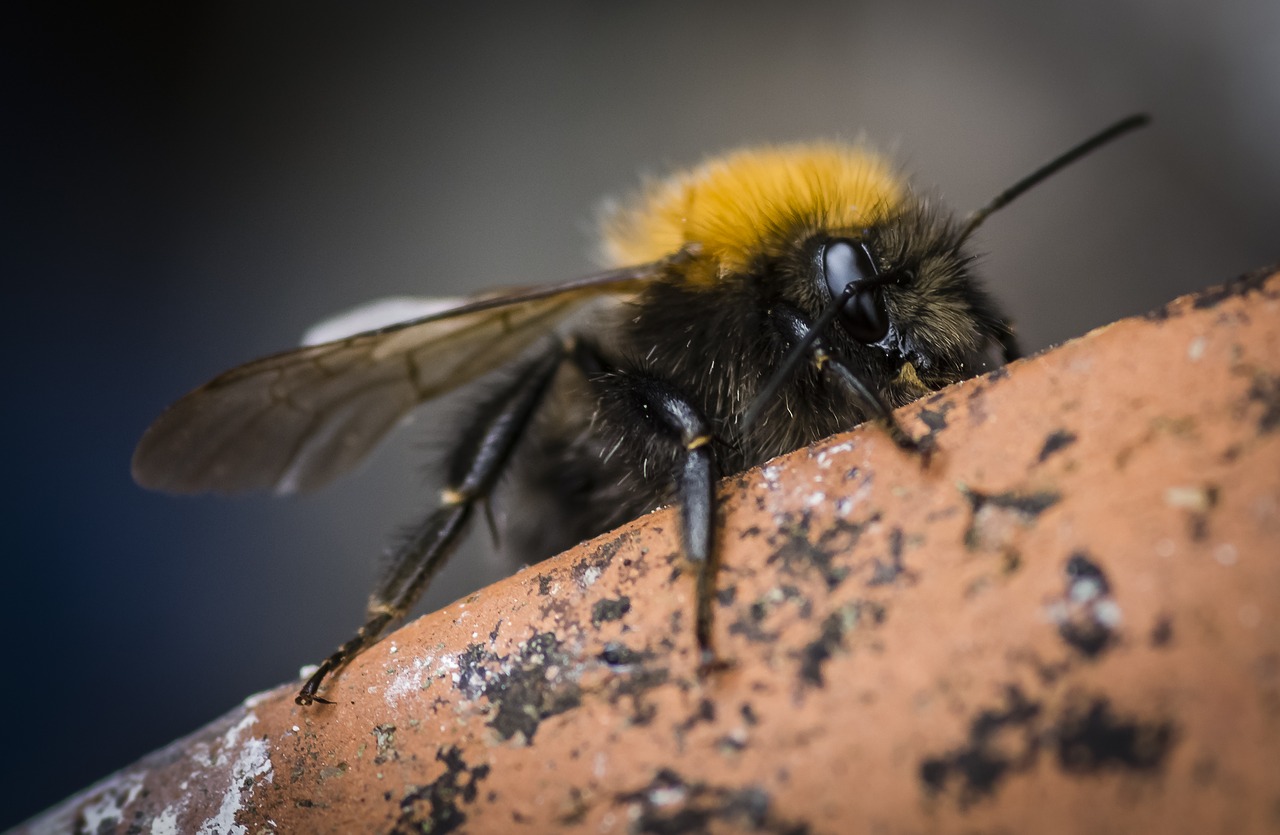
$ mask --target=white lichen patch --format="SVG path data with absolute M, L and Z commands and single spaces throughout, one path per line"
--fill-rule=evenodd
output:
M 662 786 L 651 789 L 648 793 L 648 798 L 651 804 L 657 807 L 671 806 L 683 802 L 688 794 L 684 786 Z
M 27 831 L 39 835 L 80 831 L 97 833 L 129 830 L 152 835 L 176 835 L 192 831 L 208 835 L 248 835 L 249 826 L 238 824 L 235 817 L 248 807 L 256 786 L 274 779 L 268 740 L 249 735 L 249 729 L 259 720 L 252 710 L 244 710 L 242 716 L 234 713 L 192 738 L 180 740 L 146 759 L 136 767 L 109 777 L 31 822 Z M 209 802 L 218 804 L 211 816 Z
M 228 730 L 221 740 L 221 747 L 212 767 L 224 771 L 226 786 L 217 812 L 203 822 L 197 831 L 200 835 L 248 835 L 247 827 L 236 822 L 236 816 L 252 796 L 254 787 L 259 779 L 269 782 L 273 779 L 268 743 L 265 739 L 250 737 L 241 741 L 241 736 L 258 720 L 254 712 L 247 712 L 243 719 Z M 222 780 L 208 780 L 205 785 L 214 786 L 220 784 Z
M 1232 543 L 1224 543 L 1217 546 L 1213 549 L 1213 559 L 1220 565 L 1227 567 L 1235 565 L 1239 556 L 1237 548 Z
M 818 466 L 822 469 L 828 469 L 834 459 L 853 449 L 855 444 L 851 441 L 846 441 L 839 444 L 825 448 L 819 451 L 815 457 Z
M 24 831 L 33 835 L 58 835 L 81 830 L 95 833 L 101 825 L 104 831 L 115 831 L 122 820 L 128 806 L 144 786 L 147 775 L 146 771 L 131 771 L 114 775 L 76 795 L 27 824 Z
M 146 771 L 130 771 L 116 774 L 65 802 L 52 813 L 43 816 L 32 823 L 27 831 L 34 835 L 55 835 L 75 831 L 100 832 L 120 829 L 128 808 L 137 798 L 144 787 L 147 775 Z
M 602 569 L 597 566 L 588 566 L 582 573 L 580 583 L 583 589 L 590 588 L 602 575 Z
M 1208 512 L 1213 506 L 1215 502 L 1215 495 L 1212 489 L 1199 485 L 1175 486 L 1165 489 L 1164 502 L 1171 507 L 1201 513 Z
M 400 699 L 407 695 L 424 689 L 424 678 L 430 674 L 430 669 L 436 660 L 433 655 L 414 657 L 409 664 L 399 668 L 391 682 L 384 691 L 383 696 L 388 705 L 393 707 L 397 705 Z
M 1093 610 L 1094 616 L 1098 623 L 1109 629 L 1118 629 L 1122 622 L 1122 613 L 1119 605 L 1114 599 L 1109 598 L 1096 602 Z
M 835 505 L 838 514 L 842 517 L 848 516 L 856 507 L 864 503 L 870 498 L 872 491 L 871 481 L 870 477 L 864 477 L 858 483 L 857 488 L 836 500 Z
M 152 820 L 150 828 L 150 835 L 176 835 L 180 832 L 178 819 L 180 808 L 172 806 L 165 809 Z

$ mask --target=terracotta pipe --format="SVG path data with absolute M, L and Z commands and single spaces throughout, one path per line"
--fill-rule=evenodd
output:
M 1096 331 L 1010 368 L 945 390 L 898 413 L 907 427 L 932 434 L 939 451 L 926 469 L 874 427 L 862 427 L 723 482 L 723 553 L 716 635 L 732 669 L 699 679 L 692 627 L 692 577 L 677 552 L 674 515 L 661 510 L 421 618 L 357 658 L 325 691 L 334 706 L 295 706 L 296 681 L 251 698 L 230 714 L 25 824 L 18 832 L 810 832 L 1273 832 L 1280 828 L 1280 275 L 1259 273 Z

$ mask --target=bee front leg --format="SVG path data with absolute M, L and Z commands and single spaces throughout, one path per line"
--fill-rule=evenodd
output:
M 882 425 L 896 445 L 905 451 L 922 455 L 926 465 L 932 448 L 928 442 L 915 439 L 894 418 L 892 410 L 876 390 L 860 378 L 844 363 L 830 353 L 821 337 L 812 340 L 809 349 L 809 357 L 814 366 L 824 377 L 854 395 L 864 406 L 870 417 Z M 779 303 L 770 312 L 773 319 L 785 339 L 795 346 L 805 339 L 810 329 L 810 324 L 798 310 Z
M 697 568 L 695 633 L 700 653 L 700 672 L 720 665 L 712 643 L 718 557 L 714 539 L 715 493 L 717 470 L 710 426 L 698 409 L 672 385 L 644 374 L 604 368 L 598 357 L 580 352 L 578 361 L 600 394 L 601 412 L 616 431 L 622 434 L 645 462 L 668 463 L 675 497 L 679 507 L 681 544 L 685 557 Z
M 548 389 L 564 357 L 564 347 L 559 342 L 519 370 L 505 387 L 480 405 L 448 461 L 448 486 L 443 490 L 441 506 L 411 532 L 392 557 L 390 572 L 371 595 L 365 622 L 354 636 L 320 664 L 295 697 L 296 704 L 332 703 L 316 694 L 327 675 L 376 642 L 390 623 L 402 617 L 425 590 L 430 581 L 452 553 L 466 527 L 476 503 L 487 498 Z

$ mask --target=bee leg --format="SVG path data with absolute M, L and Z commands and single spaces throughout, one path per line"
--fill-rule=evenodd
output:
M 332 703 L 316 694 L 326 676 L 377 641 L 388 625 L 404 615 L 452 553 L 471 516 L 474 506 L 487 498 L 538 407 L 565 355 L 558 340 L 552 349 L 534 359 L 512 378 L 511 383 L 482 404 L 448 461 L 448 486 L 443 490 L 441 506 L 411 532 L 393 556 L 388 575 L 371 595 L 365 622 L 351 638 L 320 664 L 295 697 L 296 704 Z
M 650 377 L 605 367 L 598 357 L 588 349 L 580 346 L 576 360 L 600 392 L 602 408 L 639 438 L 655 457 L 671 458 L 675 496 L 679 507 L 681 542 L 685 557 L 697 567 L 695 633 L 700 653 L 700 673 L 721 665 L 713 648 L 713 625 L 718 561 L 714 539 L 715 488 L 717 473 L 710 426 L 697 408 L 670 384 Z
M 883 426 L 898 447 L 912 453 L 924 455 L 926 463 L 931 449 L 927 441 L 916 440 L 895 420 L 891 409 L 875 389 L 868 385 L 846 365 L 829 352 L 820 336 L 811 342 L 810 357 L 815 368 L 827 379 L 843 387 L 861 401 L 872 418 Z M 793 308 L 780 304 L 771 309 L 771 314 L 785 339 L 792 345 L 798 344 L 808 333 L 810 326 L 801 313 Z
M 680 513 L 681 539 L 685 557 L 697 567 L 695 633 L 700 653 L 700 672 L 719 666 L 712 637 L 718 561 L 714 539 L 715 486 L 717 477 L 709 427 L 697 409 L 669 386 L 650 379 L 632 378 L 633 392 L 642 408 L 652 419 L 658 432 L 679 444 L 673 480 Z

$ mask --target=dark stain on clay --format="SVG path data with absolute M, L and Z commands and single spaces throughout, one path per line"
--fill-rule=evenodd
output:
M 1150 643 L 1153 648 L 1162 649 L 1169 647 L 1173 641 L 1174 633 L 1172 619 L 1170 615 L 1165 614 L 1158 617 L 1150 633 Z
M 1136 771 L 1155 771 L 1163 765 L 1175 741 L 1174 725 L 1167 721 L 1147 721 L 1115 716 L 1106 697 L 1095 697 L 1086 704 L 1066 709 L 1050 732 L 1056 741 L 1056 752 L 1059 764 L 1065 771 L 1076 774 L 1091 774 L 1108 769 Z
M 1192 304 L 1196 310 L 1210 309 L 1231 298 L 1245 296 L 1264 287 L 1268 278 L 1277 272 L 1278 266 L 1272 266 L 1253 270 L 1229 281 L 1222 285 L 1210 288 L 1201 292 L 1194 297 Z
M 817 638 L 804 646 L 799 652 L 800 662 L 799 673 L 802 683 L 815 687 L 823 687 L 825 683 L 823 672 L 824 665 L 832 658 L 836 651 L 845 647 L 847 635 L 857 627 L 866 625 L 877 626 L 884 622 L 886 610 L 882 605 L 869 601 L 858 601 L 842 607 L 824 619 Z
M 655 659 L 669 657 L 670 647 L 661 653 L 648 650 L 633 650 L 620 641 L 608 642 L 598 657 L 611 668 L 612 675 L 604 683 L 604 696 L 610 704 L 621 712 L 625 707 L 630 708 L 626 720 L 633 726 L 647 725 L 657 716 L 657 707 L 645 698 L 649 691 L 668 683 L 670 676 L 668 669 L 654 664 Z
M 568 797 L 564 807 L 568 810 L 557 816 L 557 823 L 566 826 L 574 826 L 582 823 L 591 808 L 589 796 L 581 789 L 572 785 L 568 790 Z
M 1013 491 L 991 494 L 985 494 L 971 490 L 966 492 L 975 510 L 989 506 L 1013 511 L 1032 521 L 1047 509 L 1060 501 L 1062 495 L 1052 491 L 1023 492 Z
M 618 552 L 631 538 L 631 534 L 622 534 L 598 545 L 592 554 L 574 563 L 571 570 L 574 581 L 581 586 L 585 587 L 589 576 L 594 572 L 601 571 L 610 565 L 613 558 Z
M 714 829 L 718 830 L 776 833 L 780 835 L 807 835 L 811 828 L 806 824 L 784 820 L 770 812 L 771 801 L 767 791 L 757 786 L 731 788 L 684 780 L 678 773 L 670 769 L 660 769 L 647 786 L 637 791 L 617 795 L 616 800 L 631 807 L 631 832 L 658 835 L 693 835 Z
M 1246 395 L 1250 403 L 1261 405 L 1262 411 L 1258 418 L 1258 434 L 1267 434 L 1280 428 L 1280 378 L 1259 371 L 1254 378 Z
M 637 664 L 630 668 L 627 675 L 620 675 L 608 683 L 607 697 L 611 705 L 618 707 L 625 702 L 631 706 L 627 721 L 634 726 L 643 726 L 649 724 L 657 716 L 657 707 L 646 698 L 649 691 L 666 684 L 670 679 L 669 671 L 665 668 L 643 664 Z
M 395 738 L 396 726 L 392 724 L 382 724 L 373 728 L 372 733 L 375 737 L 376 753 L 373 763 L 382 764 L 390 760 L 400 758 L 395 748 Z
M 778 633 L 764 629 L 763 624 L 769 613 L 770 609 L 766 602 L 761 599 L 740 611 L 739 617 L 729 624 L 729 633 L 735 635 L 741 635 L 750 641 L 760 643 L 771 643 L 777 639 Z
M 929 430 L 924 439 L 926 443 L 933 440 L 936 435 L 948 427 L 947 415 L 953 409 L 955 404 L 951 402 L 943 402 L 936 408 L 924 407 L 918 413 L 918 417 Z
M 948 425 L 947 415 L 954 408 L 955 404 L 951 402 L 942 402 L 936 409 L 931 406 L 943 397 L 946 393 L 939 393 L 930 398 L 927 402 L 932 405 L 923 408 L 917 413 L 917 417 L 926 426 L 926 431 L 915 439 L 922 457 L 922 463 L 927 464 L 938 445 L 937 437 Z
M 1077 435 L 1065 429 L 1058 429 L 1047 436 L 1037 457 L 1037 463 L 1042 463 L 1055 453 L 1075 443 L 1078 439 Z
M 504 740 L 521 735 L 526 743 L 531 743 L 542 721 L 577 707 L 581 704 L 581 691 L 578 685 L 564 674 L 550 674 L 556 669 L 563 671 L 572 667 L 575 659 L 563 650 L 560 642 L 553 632 L 536 633 L 522 644 L 518 652 L 502 659 L 484 652 L 483 648 L 472 658 L 470 652 L 479 644 L 468 648 L 466 664 L 460 659 L 460 686 L 467 690 L 479 690 L 497 710 L 488 725 Z M 498 661 L 497 671 L 483 665 Z
M 593 625 L 598 627 L 601 623 L 620 620 L 631 609 L 631 599 L 624 595 L 614 599 L 603 599 L 598 601 L 593 605 L 591 619 Z
M 821 668 L 832 656 L 837 649 L 843 646 L 845 630 L 838 615 L 834 614 L 823 621 L 819 637 L 802 648 L 801 655 L 800 674 L 802 681 L 816 687 L 821 687 L 825 684 Z
M 968 397 L 966 403 L 969 422 L 972 427 L 979 427 L 986 423 L 989 416 L 987 407 L 986 384 L 975 385 Z
M 964 536 L 965 547 L 972 551 L 992 550 L 1000 551 L 1010 546 L 1016 527 L 1030 527 L 1043 512 L 1061 500 L 1061 495 L 1053 491 L 1037 491 L 1029 492 L 1011 491 L 990 494 L 962 487 L 962 491 L 970 505 L 971 519 Z
M 700 724 L 714 724 L 716 717 L 716 711 L 715 704 L 711 699 L 702 698 L 699 702 L 696 710 L 673 728 L 678 745 L 683 746 L 686 737 L 691 730 Z
M 905 579 L 909 584 L 916 580 L 916 574 L 905 566 L 902 559 L 904 539 L 903 530 L 899 527 L 894 527 L 889 533 L 889 557 L 888 562 L 875 558 L 872 575 L 867 582 L 867 586 L 876 586 L 893 584 Z
M 1248 272 L 1222 285 L 1203 290 L 1193 298 L 1192 308 L 1197 310 L 1210 309 L 1232 298 L 1244 296 L 1255 291 L 1264 290 L 1267 280 L 1280 269 L 1280 265 L 1273 265 Z M 1176 312 L 1182 312 L 1175 300 L 1161 306 L 1145 314 L 1144 318 L 1153 321 L 1163 321 L 1169 319 Z M 1273 292 L 1265 294 L 1269 296 L 1274 296 Z
M 1046 610 L 1047 617 L 1058 626 L 1059 634 L 1067 644 L 1090 659 L 1096 658 L 1114 643 L 1120 615 L 1119 607 L 1111 595 L 1110 583 L 1102 569 L 1085 551 L 1073 553 L 1065 566 L 1066 586 L 1062 598 L 1050 604 Z
M 468 819 L 462 807 L 474 803 L 477 797 L 479 784 L 489 776 L 490 768 L 486 763 L 469 768 L 457 746 L 437 750 L 436 760 L 445 764 L 445 772 L 433 782 L 411 791 L 400 800 L 400 814 L 391 832 L 397 835 L 408 835 L 412 833 L 430 833 L 437 835 L 458 831 Z
M 809 619 L 812 614 L 812 600 L 794 585 L 784 584 L 771 589 L 744 609 L 740 609 L 738 617 L 729 627 L 730 634 L 742 635 L 752 642 L 772 643 L 778 639 L 780 633 L 763 629 L 763 625 L 772 612 L 785 603 L 795 604 L 797 615 L 802 619 Z
M 1100 594 L 1110 594 L 1110 585 L 1102 568 L 1083 551 L 1077 551 L 1069 558 L 1065 568 L 1065 572 L 1071 584 L 1087 581 L 1095 584 Z
M 1035 725 L 1042 712 L 1041 704 L 1027 698 L 1017 685 L 1008 685 L 1005 692 L 1005 704 L 1001 707 L 982 710 L 971 720 L 967 742 L 962 746 L 939 756 L 927 758 L 921 763 L 919 772 L 926 794 L 934 796 L 944 793 L 953 785 L 958 786 L 958 800 L 961 808 L 967 808 L 977 801 L 995 794 L 1002 780 L 1010 773 L 1027 769 L 1034 763 L 1040 745 Z
M 981 800 L 995 796 L 1006 777 L 1034 769 L 1041 752 L 1049 752 L 1060 769 L 1072 776 L 1092 776 L 1104 771 L 1155 772 L 1163 766 L 1177 739 L 1176 729 L 1171 721 L 1148 721 L 1116 715 L 1105 695 L 1078 697 L 1049 722 L 1041 703 L 1026 696 L 1017 685 L 1008 685 L 1002 707 L 981 709 L 971 720 L 966 744 L 921 762 L 919 774 L 926 796 L 934 797 L 953 792 L 962 810 Z
M 834 589 L 848 577 L 849 568 L 834 564 L 835 558 L 851 552 L 867 527 L 879 521 L 881 516 L 877 512 L 864 521 L 859 522 L 836 518 L 814 543 L 810 538 L 810 521 L 807 511 L 796 517 L 789 517 L 780 524 L 778 534 L 769 540 L 774 549 L 766 561 L 771 565 L 781 561 L 787 571 L 793 574 L 802 574 L 816 568 L 822 575 L 829 589 Z
M 606 644 L 599 657 L 603 661 L 611 666 L 628 666 L 641 663 L 649 659 L 651 654 L 634 651 L 621 642 L 615 641 Z
M 494 658 L 484 645 L 479 643 L 472 643 L 457 658 L 459 670 L 457 688 L 465 694 L 468 699 L 475 699 L 483 695 L 488 673 L 485 662 Z

